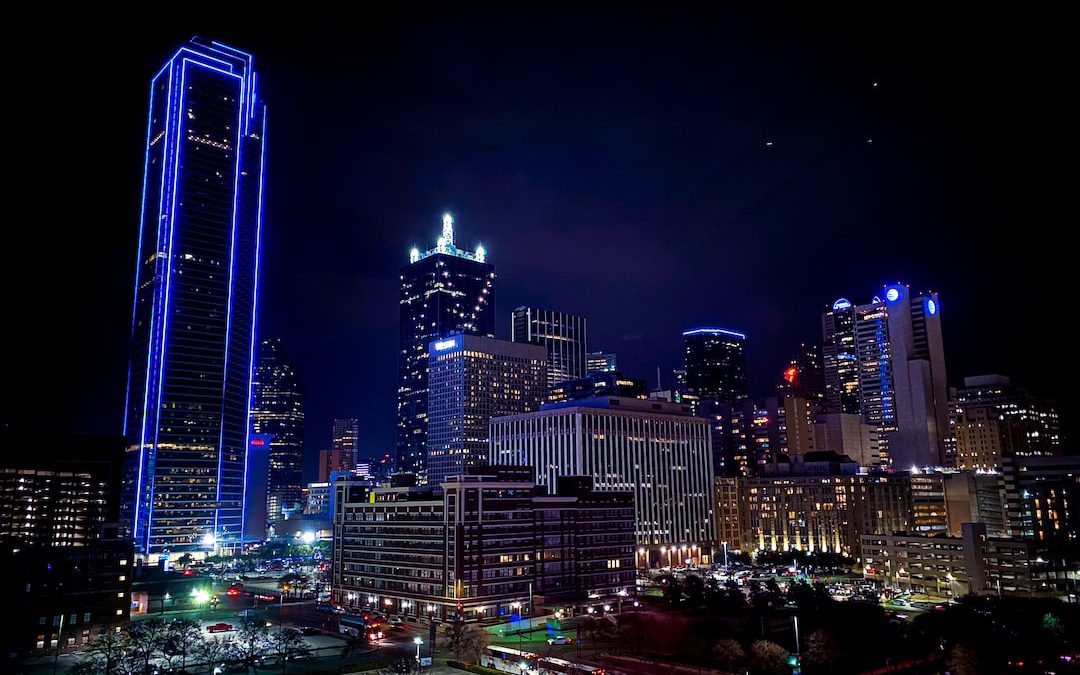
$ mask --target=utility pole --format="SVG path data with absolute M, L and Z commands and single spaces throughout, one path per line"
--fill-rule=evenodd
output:
M 65 614 L 61 613 L 57 637 L 57 645 L 56 652 L 54 659 L 52 675 L 56 675 L 59 655 L 61 650 L 62 640 L 62 632 L 64 625 Z

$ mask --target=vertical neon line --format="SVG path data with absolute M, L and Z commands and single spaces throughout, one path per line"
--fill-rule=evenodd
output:
M 149 175 L 149 165 L 150 143 L 157 81 L 170 64 L 167 63 L 155 76 L 151 82 L 151 93 L 148 115 L 146 148 L 144 162 L 144 178 L 140 216 L 138 250 L 135 272 L 135 285 L 133 303 L 131 336 L 133 340 L 139 300 L 139 290 L 142 265 L 142 249 L 145 225 L 147 186 Z M 138 529 L 142 484 L 146 414 L 146 399 L 150 367 L 153 323 L 147 328 L 150 333 L 147 346 L 146 369 L 140 431 L 138 442 L 138 469 L 135 489 L 134 520 L 132 524 L 133 537 L 138 542 Z M 132 365 L 129 361 L 129 367 L 123 428 L 125 439 L 128 435 L 128 413 L 131 403 L 131 383 Z M 172 93 L 167 86 L 167 110 L 169 97 Z M 153 319 L 153 306 L 151 306 L 151 323 Z M 168 77 L 171 85 L 171 69 Z M 160 216 L 160 193 L 158 215 Z M 160 225 L 160 217 L 155 225 Z M 166 119 L 166 135 L 167 137 L 167 117 Z M 166 136 L 166 148 L 168 140 Z
M 155 406 L 159 412 L 161 407 L 165 368 L 167 336 L 170 312 L 171 279 L 171 269 L 173 257 L 173 242 L 176 219 L 176 197 L 178 190 L 178 178 L 182 146 L 183 109 L 185 104 L 186 88 L 186 71 L 188 59 L 184 58 L 181 62 L 181 79 L 179 91 L 179 100 L 175 109 L 175 136 L 173 176 L 170 186 L 169 226 L 168 247 L 166 254 L 165 294 L 158 376 L 157 380 L 158 390 Z M 154 479 L 149 492 L 149 510 L 147 522 L 147 553 L 149 553 L 152 539 L 153 500 L 156 483 Z M 160 429 L 160 418 L 155 415 L 154 442 L 155 459 L 153 473 L 155 479 L 157 472 L 157 460 L 156 456 Z M 173 109 L 168 114 L 173 115 Z
M 235 147 L 234 194 L 232 215 L 229 278 L 227 301 L 225 343 L 225 355 L 223 368 L 222 405 L 219 436 L 218 463 L 216 482 L 216 505 L 214 511 L 214 537 L 218 536 L 221 507 L 222 464 L 225 444 L 224 437 L 227 408 L 227 392 L 229 381 L 229 361 L 231 337 L 232 303 L 234 288 L 234 267 L 236 244 L 237 216 L 241 167 L 241 126 L 245 107 L 244 92 L 245 86 L 242 80 L 237 84 L 240 95 L 237 110 L 237 122 Z
M 262 126 L 260 130 L 260 167 L 259 190 L 257 209 L 257 224 L 255 246 L 255 268 L 254 289 L 252 305 L 250 356 L 248 374 L 247 420 L 245 426 L 245 450 L 243 494 L 241 521 L 241 538 L 245 530 L 246 520 L 246 497 L 248 482 L 248 460 L 247 453 L 250 449 L 250 428 L 252 385 L 255 360 L 255 349 L 258 297 L 258 289 L 263 201 L 266 136 L 266 123 L 267 111 L 265 106 L 262 106 Z

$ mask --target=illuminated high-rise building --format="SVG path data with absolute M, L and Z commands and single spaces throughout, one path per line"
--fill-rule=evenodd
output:
M 399 381 L 397 401 L 397 471 L 420 473 L 424 470 L 427 453 L 428 398 L 428 348 L 431 341 L 455 332 L 495 338 L 495 266 L 488 261 L 484 246 L 478 245 L 472 253 L 455 246 L 454 220 L 449 214 L 444 214 L 441 234 L 435 247 L 423 252 L 415 248 L 411 250 L 409 264 L 401 268 L 399 308 Z
M 333 466 L 332 471 L 354 471 L 358 461 L 359 439 L 359 421 L 355 418 L 334 418 L 332 422 L 331 453 Z
M 426 476 L 428 483 L 436 484 L 463 473 L 466 467 L 486 464 L 488 452 L 489 422 L 494 417 L 537 411 L 547 394 L 547 351 L 540 345 L 518 343 L 471 335 L 453 335 L 431 342 L 428 362 L 429 376 L 428 407 L 429 411 L 428 452 Z
M 586 354 L 586 374 L 605 372 L 615 372 L 618 370 L 617 363 L 617 357 L 615 353 L 599 352 L 590 352 Z
M 255 376 L 251 416 L 253 433 L 269 435 L 269 471 L 267 487 L 268 501 L 268 513 L 271 519 L 280 516 L 282 509 L 300 504 L 303 486 L 302 478 L 304 450 L 305 388 L 283 349 L 280 337 L 261 339 Z
M 858 358 L 861 412 L 867 421 L 879 428 L 884 455 L 893 469 L 940 465 L 944 456 L 945 440 L 948 435 L 948 398 L 940 318 L 940 306 L 937 294 L 912 294 L 907 286 L 890 285 L 884 288 L 884 299 L 876 296 L 870 303 L 854 307 L 854 329 L 856 352 Z
M 859 414 L 861 410 L 859 382 L 859 363 L 855 343 L 854 320 L 855 312 L 853 303 L 845 298 L 839 298 L 822 314 L 823 350 L 823 363 L 826 407 L 829 412 L 836 413 Z
M 511 333 L 511 342 L 538 344 L 544 346 L 548 354 L 547 386 L 549 390 L 559 383 L 583 378 L 586 373 L 586 319 L 563 312 L 526 307 L 518 307 L 512 312 Z
M 777 389 L 782 396 L 792 396 L 805 399 L 817 409 L 824 408 L 826 397 L 826 387 L 821 350 L 818 345 L 804 343 L 800 345 L 798 354 L 792 358 L 781 374 Z
M 734 402 L 748 397 L 745 348 L 746 334 L 722 328 L 696 328 L 683 332 L 686 379 L 686 387 L 704 401 Z
M 129 440 L 123 516 L 131 526 L 138 550 L 145 555 L 238 545 L 244 530 L 244 495 L 254 349 L 262 191 L 265 109 L 259 100 L 252 55 L 216 42 L 194 37 L 172 55 L 151 81 L 124 433 Z

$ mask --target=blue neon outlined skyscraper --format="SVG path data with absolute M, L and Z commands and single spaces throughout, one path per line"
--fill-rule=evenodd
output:
M 131 527 L 138 551 L 145 555 L 233 545 L 242 539 L 246 480 L 245 461 L 250 422 L 262 201 L 265 109 L 258 98 L 252 54 L 197 37 L 178 48 L 151 81 L 124 434 L 129 438 L 122 517 Z

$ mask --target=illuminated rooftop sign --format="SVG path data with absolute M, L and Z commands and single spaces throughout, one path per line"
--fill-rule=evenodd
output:
M 431 343 L 431 351 L 438 353 L 454 350 L 460 347 L 460 338 L 458 337 L 444 339 L 438 340 Z
M 682 336 L 688 336 L 704 334 L 723 335 L 746 340 L 746 335 L 743 333 L 723 328 L 707 327 L 701 327 L 684 331 Z

